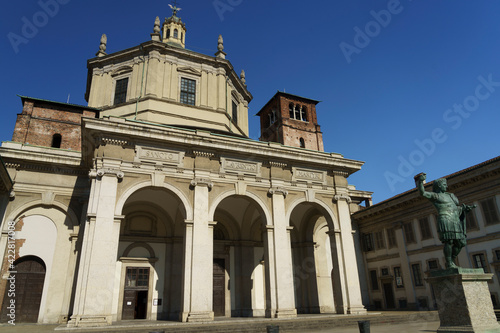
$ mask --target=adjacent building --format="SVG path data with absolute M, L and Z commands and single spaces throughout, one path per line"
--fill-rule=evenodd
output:
M 149 41 L 122 51 L 107 53 L 107 38 L 103 34 L 97 56 L 89 60 L 86 96 L 88 107 L 21 96 L 23 108 L 17 120 L 12 141 L 2 143 L 0 154 L 14 184 L 3 215 L 0 256 L 3 260 L 0 284 L 1 320 L 9 321 L 7 305 L 15 297 L 17 322 L 66 323 L 71 327 L 99 326 L 130 319 L 197 321 L 213 320 L 215 316 L 261 316 L 281 318 L 293 317 L 300 313 L 364 313 L 356 256 L 351 217 L 361 202 L 371 201 L 371 193 L 355 189 L 347 180 L 349 175 L 360 170 L 363 162 L 346 158 L 340 154 L 324 152 L 322 137 L 316 117 L 317 101 L 280 92 L 261 110 L 262 142 L 248 137 L 248 105 L 252 99 L 242 71 L 239 76 L 227 58 L 221 36 L 214 57 L 186 49 L 186 27 L 174 6 L 172 15 L 162 22 L 157 18 Z M 16 271 L 16 296 L 8 292 L 10 271 Z
M 426 273 L 432 270 L 445 268 L 445 263 L 441 243 L 438 238 L 435 207 L 427 200 L 419 196 L 417 190 L 413 189 L 367 208 L 353 214 L 353 222 L 359 231 L 362 254 L 359 256 L 365 267 L 361 268 L 364 303 L 372 309 L 436 309 L 435 297 L 431 286 L 426 280 Z M 487 273 L 493 273 L 493 279 L 489 284 L 493 306 L 499 307 L 500 285 L 500 156 L 447 176 L 448 192 L 454 193 L 462 203 L 478 205 L 475 209 L 467 215 L 467 246 L 459 253 L 458 264 L 463 267 L 474 268 L 482 268 Z M 432 191 L 432 181 L 426 185 L 426 191 Z

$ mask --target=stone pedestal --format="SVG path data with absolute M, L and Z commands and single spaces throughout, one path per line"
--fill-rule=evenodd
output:
M 451 269 L 433 271 L 427 279 L 433 286 L 436 298 L 440 320 L 440 326 L 437 332 L 441 333 L 448 332 L 500 333 L 500 326 L 497 321 L 494 311 L 488 286 L 488 281 L 492 279 L 493 274 L 485 274 L 482 269 L 449 268 Z

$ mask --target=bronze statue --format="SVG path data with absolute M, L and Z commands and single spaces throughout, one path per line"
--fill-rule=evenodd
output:
M 415 176 L 415 182 L 420 195 L 430 200 L 438 211 L 437 225 L 440 240 L 444 246 L 443 250 L 446 262 L 446 268 L 456 268 L 455 260 L 461 250 L 466 244 L 466 213 L 477 207 L 475 205 L 470 206 L 464 204 L 460 205 L 458 199 L 454 194 L 446 192 L 447 188 L 447 183 L 446 179 L 442 178 L 435 180 L 433 186 L 433 192 L 426 192 L 423 184 L 426 178 L 426 173 L 421 173 Z

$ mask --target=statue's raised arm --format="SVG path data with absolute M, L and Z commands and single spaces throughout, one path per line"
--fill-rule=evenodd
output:
M 431 199 L 433 196 L 433 194 L 434 193 L 425 191 L 424 184 L 425 179 L 426 181 L 426 174 L 424 173 L 420 173 L 414 177 L 416 186 L 418 190 L 420 195 L 428 199 Z

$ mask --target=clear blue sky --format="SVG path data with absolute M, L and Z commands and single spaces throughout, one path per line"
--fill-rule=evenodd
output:
M 218 35 L 223 34 L 225 50 L 236 71 L 245 70 L 249 89 L 255 98 L 250 105 L 250 134 L 256 140 L 260 135 L 258 119 L 253 115 L 279 90 L 322 101 L 317 108 L 326 151 L 341 153 L 347 158 L 365 161 L 363 169 L 348 179 L 361 190 L 374 191 L 374 202 L 379 202 L 414 187 L 413 175 L 425 171 L 430 180 L 449 174 L 499 155 L 500 131 L 500 3 L 496 1 L 364 0 L 332 1 L 180 0 L 180 14 L 187 27 L 187 49 L 211 55 L 216 52 Z M 84 98 L 87 77 L 86 60 L 93 57 L 98 50 L 101 33 L 108 35 L 108 54 L 149 41 L 156 15 L 163 19 L 171 15 L 167 1 L 93 0 L 25 0 L 4 2 L 1 15 L 2 113 L 0 140 L 11 140 L 16 114 L 21 113 L 21 102 L 17 94 L 65 102 L 70 94 L 70 103 L 86 105 Z M 27 27 L 35 23 L 36 31 Z

